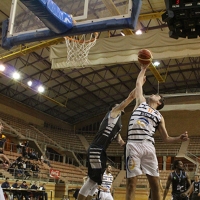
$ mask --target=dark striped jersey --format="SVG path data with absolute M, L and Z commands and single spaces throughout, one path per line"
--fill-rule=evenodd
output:
M 161 120 L 162 116 L 159 111 L 156 110 L 152 108 L 145 102 L 143 102 L 133 111 L 131 116 L 130 118 L 128 130 L 128 141 L 136 141 L 149 140 L 153 142 L 151 143 L 154 143 L 154 139 L 153 136 Z
M 200 182 L 194 182 L 193 185 L 193 195 L 198 195 L 199 192 L 200 194 Z
M 172 194 L 177 193 L 175 194 L 185 192 L 187 189 L 187 181 L 186 172 L 182 171 L 180 171 L 180 174 L 177 174 L 175 170 L 174 172 L 171 173 L 172 187 Z
M 105 150 L 106 150 L 111 142 L 116 138 L 119 133 L 119 132 L 121 129 L 122 124 L 121 123 L 121 114 L 117 117 L 116 118 L 112 118 L 110 115 L 110 112 L 108 112 L 101 123 L 98 132 L 96 134 L 94 139 L 91 145 L 94 145 L 100 147 Z

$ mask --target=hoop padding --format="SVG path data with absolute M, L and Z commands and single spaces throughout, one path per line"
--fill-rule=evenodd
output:
M 90 64 L 90 62 L 88 58 L 88 55 L 91 48 L 96 44 L 96 40 L 98 36 L 98 34 L 96 33 L 94 34 L 92 33 L 89 40 L 86 40 L 86 35 L 84 34 L 80 36 L 66 37 L 65 38 L 67 50 L 67 61 L 66 59 L 67 66 L 72 67 L 83 67 L 86 65 Z

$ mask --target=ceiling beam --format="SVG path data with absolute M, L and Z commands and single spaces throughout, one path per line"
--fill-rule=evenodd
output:
M 7 54 L 8 55 L 0 55 L 0 62 L 5 62 L 18 57 L 23 56 L 27 54 L 42 48 L 48 47 L 48 46 L 59 43 L 65 40 L 63 39 L 65 38 L 56 38 L 54 39 L 45 41 L 35 45 L 28 47 L 30 46 L 24 46 L 20 45 L 20 48 L 15 51 L 15 52 Z
M 164 12 L 165 11 L 160 11 L 162 12 L 156 12 L 145 14 L 143 14 L 139 15 L 139 16 L 138 20 L 141 21 L 146 21 L 152 19 L 157 19 L 161 18 L 161 17 Z

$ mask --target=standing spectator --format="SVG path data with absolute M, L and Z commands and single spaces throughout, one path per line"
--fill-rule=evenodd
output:
M 50 168 L 51 166 L 50 162 L 44 153 L 41 157 L 41 163 L 43 163 L 41 164 L 46 163 Z
M 177 137 L 170 137 L 167 132 L 164 119 L 161 114 L 158 110 L 162 109 L 164 105 L 164 99 L 160 94 L 152 95 L 147 99 L 143 96 L 143 84 L 146 72 L 148 65 L 142 65 L 141 70 L 137 78 L 135 94 L 136 98 L 136 104 L 129 121 L 128 130 L 128 134 L 126 148 L 126 173 L 127 177 L 126 184 L 126 200 L 134 200 L 136 190 L 137 178 L 139 175 L 146 174 L 148 181 L 150 185 L 152 198 L 154 200 L 160 200 L 159 175 L 158 162 L 155 149 L 154 142 L 154 135 L 157 129 L 158 130 L 164 142 L 168 143 L 172 143 L 184 141 L 188 140 L 188 136 L 187 132 L 184 133 Z
M 17 145 L 17 153 L 21 154 L 22 152 L 22 147 L 24 146 L 20 141 Z
M 46 148 L 45 153 L 45 155 L 47 159 L 50 159 L 50 153 Z
M 1 188 L 5 188 L 6 189 L 11 188 L 9 182 L 9 178 L 8 177 L 4 180 L 6 181 L 2 183 Z M 10 192 L 6 191 L 5 193 L 8 197 L 9 200 L 13 200 L 13 194 Z
M 22 147 L 22 156 L 28 158 L 28 149 L 29 141 L 25 141 Z
M 113 198 L 111 194 L 112 194 L 112 187 L 113 177 L 111 173 L 112 168 L 111 165 L 108 164 L 106 168 L 106 170 L 103 175 L 102 183 L 99 187 L 98 198 L 102 200 L 113 200 Z
M 175 160 L 173 164 L 174 170 L 174 171 L 170 173 L 167 180 L 165 189 L 163 197 L 163 200 L 165 200 L 166 197 L 169 190 L 169 188 L 172 182 L 172 199 L 175 200 L 188 200 L 188 198 L 185 194 L 188 188 L 186 187 L 190 187 L 191 183 L 190 179 L 188 175 L 184 170 L 183 168 L 183 164 L 181 160 Z

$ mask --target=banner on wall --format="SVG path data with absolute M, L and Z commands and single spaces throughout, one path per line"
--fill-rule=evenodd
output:
M 61 178 L 60 177 L 60 171 L 55 169 L 50 169 L 50 177 L 57 179 Z

